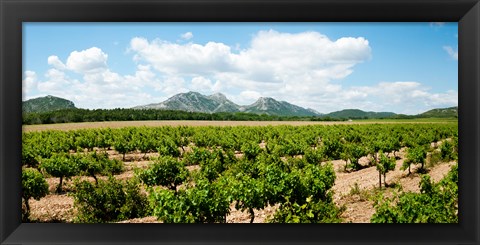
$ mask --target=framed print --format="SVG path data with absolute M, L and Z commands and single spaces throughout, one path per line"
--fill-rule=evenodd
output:
M 213 243 L 322 244 L 392 243 L 397 244 L 478 244 L 479 189 L 479 42 L 480 6 L 478 1 L 299 1 L 170 1 L 156 0 L 134 1 L 111 1 L 1 0 L 1 63 L 0 244 L 209 244 Z

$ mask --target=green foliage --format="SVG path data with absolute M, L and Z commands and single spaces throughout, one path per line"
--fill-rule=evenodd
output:
M 41 173 L 37 169 L 31 168 L 22 169 L 22 195 L 25 199 L 34 198 L 36 201 L 48 194 L 48 185 L 45 179 Z
M 418 146 L 407 149 L 407 153 L 406 158 L 404 164 L 402 168 L 404 170 L 408 168 L 410 174 L 410 165 L 413 164 L 421 164 L 420 171 L 423 170 L 424 165 L 426 161 L 427 152 L 424 147 L 420 146 Z
M 226 217 L 230 211 L 230 204 L 232 200 L 230 193 L 225 189 L 217 182 L 210 183 L 207 179 L 197 179 L 195 188 L 191 188 L 186 190 L 186 195 L 188 199 L 193 205 L 194 209 L 190 212 L 195 218 L 195 222 L 206 223 L 211 223 L 218 222 L 222 223 L 226 221 Z
M 387 187 L 386 178 L 386 173 L 388 173 L 390 171 L 395 169 L 396 163 L 395 158 L 393 157 L 387 157 L 381 150 L 379 153 L 380 157 L 379 161 L 376 166 L 376 168 L 379 173 L 379 189 L 381 186 L 381 175 L 385 176 L 384 177 L 384 183 L 385 187 Z
M 349 155 L 350 159 L 353 169 L 357 170 L 361 168 L 361 167 L 359 163 L 359 159 L 363 156 L 367 155 L 367 152 L 365 148 L 359 144 L 353 144 L 349 149 Z
M 125 162 L 125 155 L 135 149 L 133 145 L 128 137 L 124 135 L 119 135 L 121 136 L 116 136 L 115 140 L 114 138 L 113 146 L 117 152 L 123 155 L 123 158 L 122 158 Z
M 143 156 L 145 159 L 146 154 L 155 150 L 155 145 L 154 140 L 146 135 L 141 135 L 137 137 L 143 137 L 140 139 L 138 139 L 137 145 L 137 149 L 141 151 L 140 152 L 144 153 L 144 156 Z
M 344 146 L 344 150 L 345 151 L 340 154 L 342 159 L 343 159 L 347 162 L 345 166 L 345 170 L 349 167 L 355 170 L 357 170 L 361 169 L 361 165 L 359 163 L 359 159 L 363 156 L 367 155 L 367 151 L 366 151 L 365 147 L 362 146 L 358 144 L 354 144 L 350 143 Z M 350 164 L 348 164 L 348 161 L 350 161 Z
M 191 187 L 185 190 L 181 190 L 176 194 L 172 191 L 158 188 L 154 189 L 150 189 L 150 206 L 155 216 L 160 220 L 166 223 L 224 223 L 230 211 L 229 207 L 232 200 L 231 194 L 223 187 L 224 185 L 217 182 L 210 183 L 207 179 L 201 178 L 196 179 L 195 187 Z
M 357 109 L 344 109 L 344 110 L 332 112 L 328 114 L 324 115 L 333 118 L 354 119 L 378 118 L 386 118 L 391 117 L 397 115 L 391 112 L 367 112 Z
M 22 169 L 22 197 L 26 207 L 26 210 L 22 210 L 22 220 L 27 221 L 29 220 L 30 208 L 28 201 L 32 198 L 38 200 L 48 194 L 48 185 L 45 179 L 41 173 L 36 169 L 30 168 Z
M 70 156 L 70 155 L 64 153 L 54 154 L 51 158 L 47 159 L 43 159 L 39 166 L 41 170 L 54 177 L 59 177 L 60 179 L 59 185 L 57 187 L 56 191 L 58 193 L 62 191 L 62 183 L 64 178 L 69 179 L 73 176 L 78 175 L 78 170 L 77 166 Z
M 237 160 L 232 151 L 228 150 L 224 153 L 221 149 L 213 150 L 211 151 L 205 148 L 199 148 L 195 147 L 192 152 L 186 154 L 184 160 L 188 165 L 199 164 L 201 168 L 200 167 L 200 171 L 208 180 L 212 181 L 216 179 L 222 172 L 226 170 L 227 166 L 235 163 Z
M 95 146 L 97 146 L 96 137 L 96 132 L 91 130 L 80 130 L 78 135 L 76 135 L 75 140 L 76 145 L 78 149 L 77 151 L 83 151 L 83 149 L 87 149 L 91 151 L 92 151 Z
M 37 167 L 38 167 L 40 157 L 37 155 L 37 151 L 34 149 L 33 144 L 24 144 L 22 148 L 22 165 L 23 165 L 36 168 Z
M 313 149 L 309 148 L 305 150 L 305 152 L 304 157 L 307 163 L 312 164 L 319 164 L 323 161 L 325 160 L 324 154 L 323 153 L 321 149 Z
M 158 144 L 160 145 L 157 147 L 157 151 L 158 151 L 160 155 L 165 156 L 179 157 L 180 155 L 180 151 L 177 145 L 172 139 L 168 138 L 163 138 Z
M 323 166 L 307 164 L 303 169 L 293 169 L 286 178 L 287 184 L 286 192 L 284 193 L 284 197 L 289 197 L 290 202 L 295 202 L 301 205 L 308 197 L 313 196 L 314 200 L 330 201 L 332 193 L 328 191 L 333 185 L 335 181 L 335 174 L 332 163 Z
M 205 176 L 209 181 L 212 181 L 219 177 L 222 172 L 226 169 L 226 165 L 218 158 L 214 158 L 212 159 L 208 159 L 200 163 L 200 171 L 204 177 Z
M 238 160 L 233 150 L 227 150 L 229 149 L 223 150 L 218 149 L 217 152 L 217 156 L 220 161 L 224 166 L 226 168 L 228 168 L 234 165 L 238 162 L 239 158 Z
M 209 159 L 212 159 L 216 157 L 208 150 L 209 149 L 197 147 L 193 147 L 191 152 L 186 153 L 184 156 L 184 160 L 187 166 L 188 165 L 196 165 L 206 161 Z
M 53 154 L 58 153 L 67 153 L 72 145 L 71 139 L 67 133 L 53 130 L 51 131 L 24 133 L 26 132 L 22 133 L 22 165 L 33 167 L 37 167 L 41 160 L 45 158 L 50 158 Z
M 174 158 L 170 156 L 166 156 L 157 158 L 152 165 L 150 165 L 148 169 L 138 172 L 137 175 L 142 182 L 148 186 L 152 186 L 161 185 L 166 187 L 174 191 L 176 191 L 177 186 L 183 183 L 186 179 L 188 175 L 188 171 L 185 167 L 183 163 Z
M 421 193 L 403 192 L 398 195 L 398 197 L 390 198 L 379 197 L 374 204 L 376 212 L 371 219 L 372 223 L 458 223 L 458 165 L 454 165 L 447 175 L 438 183 L 433 183 L 428 175 L 423 175 L 420 183 Z
M 323 151 L 325 154 L 330 160 L 337 159 L 341 158 L 341 153 L 343 152 L 344 148 L 344 147 L 340 140 L 335 138 L 326 138 L 323 143 Z
M 190 207 L 183 191 L 180 191 L 177 195 L 174 191 L 159 188 L 155 189 L 149 189 L 149 201 L 152 212 L 159 220 L 168 223 L 195 223 L 195 218 L 189 212 Z
M 455 154 L 452 143 L 449 142 L 451 141 L 445 140 L 444 140 L 441 145 L 440 147 L 441 157 L 444 161 L 449 161 L 454 160 L 458 157 Z
M 335 180 L 335 175 L 332 164 L 322 164 L 325 160 L 343 158 L 347 160 L 351 169 L 361 169 L 357 159 L 366 155 L 377 157 L 378 151 L 391 152 L 405 146 L 412 148 L 405 164 L 423 164 L 426 153 L 425 143 L 429 143 L 433 140 L 451 138 L 452 158 L 458 150 L 458 125 L 454 123 L 441 124 L 400 124 L 277 126 L 258 127 L 254 126 L 218 127 L 130 127 L 114 129 L 93 129 L 62 131 L 25 132 L 22 136 L 22 164 L 32 166 L 41 162 L 40 168 L 44 173 L 63 178 L 74 175 L 87 175 L 92 176 L 117 174 L 123 171 L 123 161 L 109 160 L 105 150 L 115 148 L 120 154 L 159 151 L 160 156 L 148 169 L 136 171 L 137 179 L 145 183 L 150 191 L 150 207 L 157 210 L 155 215 L 166 222 L 223 222 L 231 204 L 236 204 L 238 209 L 247 210 L 254 219 L 254 209 L 261 209 L 269 205 L 280 205 L 289 221 L 320 222 L 317 215 L 313 221 L 306 210 L 311 210 L 313 214 L 324 212 L 332 202 L 332 187 Z M 380 153 L 375 161 L 379 170 L 380 177 L 391 169 L 392 159 Z M 189 173 L 183 165 L 199 165 L 200 170 Z M 414 157 L 415 148 L 421 148 L 421 157 Z M 241 150 L 246 157 L 238 158 L 234 154 Z M 111 190 L 110 199 L 122 195 Z M 90 193 L 98 186 L 91 184 Z M 265 145 L 265 150 L 259 146 L 259 142 Z M 178 147 L 184 148 L 182 156 Z M 82 151 L 72 154 L 77 148 Z M 306 198 L 312 198 L 308 204 Z M 187 144 L 192 151 L 186 149 Z M 181 183 L 183 188 L 177 188 Z
M 443 161 L 442 157 L 442 153 L 441 152 L 437 150 L 433 150 L 428 157 L 428 154 L 427 157 L 426 163 L 427 162 L 426 166 L 428 167 L 432 167 L 439 163 L 439 162 Z
M 93 177 L 97 182 L 97 175 L 102 175 L 106 176 L 120 173 L 124 171 L 124 167 L 123 162 L 116 159 L 110 160 L 107 153 L 100 153 L 95 152 L 91 153 L 85 154 L 70 155 L 70 157 L 75 163 L 79 174 L 87 175 Z
M 294 203 L 290 202 L 287 197 L 287 201 L 281 204 L 281 205 L 274 215 L 273 219 L 268 222 L 275 223 L 340 223 L 342 220 L 340 216 L 345 209 L 336 207 L 334 203 L 330 202 L 321 201 L 314 201 L 313 197 L 308 197 L 303 204 Z
M 135 180 L 131 180 L 126 182 L 122 182 L 111 176 L 106 180 L 99 180 L 97 185 L 91 183 L 87 181 L 81 181 L 75 180 L 74 185 L 74 190 L 73 194 L 75 207 L 79 211 L 75 222 L 86 223 L 97 223 L 114 222 L 122 220 L 143 217 L 148 213 L 148 201 L 145 195 L 141 194 L 139 186 Z
M 248 210 L 251 216 L 250 223 L 253 223 L 255 216 L 254 209 L 263 209 L 267 204 L 267 197 L 265 193 L 265 181 L 262 179 L 256 179 L 244 174 L 239 173 L 233 178 L 227 179 L 230 184 L 231 188 L 230 190 L 236 203 L 235 208 L 242 211 Z
M 283 158 L 283 162 L 281 165 L 281 166 L 286 168 L 286 171 L 290 172 L 294 170 L 295 169 L 302 169 L 308 164 L 304 158 L 303 158 L 287 156 Z
M 235 121 L 284 121 L 288 120 L 293 121 L 301 120 L 308 121 L 339 121 L 338 119 L 330 118 L 321 118 L 309 116 L 303 117 L 280 116 L 239 112 L 231 113 L 227 112 L 213 113 L 187 112 L 183 111 L 150 109 L 136 110 L 138 109 L 97 109 L 93 110 L 85 109 L 60 109 L 60 110 L 36 113 L 37 112 L 28 113 L 24 113 L 22 119 L 22 124 L 45 124 L 58 123 L 81 122 L 106 121 L 121 121 L 144 120 L 200 120 Z
M 264 193 L 268 204 L 273 205 L 280 202 L 284 201 L 284 196 L 286 195 L 288 186 L 290 182 L 288 178 L 289 174 L 283 167 L 275 162 L 260 162 L 259 166 L 260 174 L 258 178 L 262 178 L 264 182 L 264 189 L 265 187 Z
M 453 137 L 452 141 L 453 155 L 455 159 L 458 159 L 458 135 L 457 135 Z M 457 134 L 459 133 L 457 132 L 456 132 Z
M 251 160 L 255 159 L 257 156 L 262 150 L 259 146 L 259 145 L 254 142 L 247 142 L 242 145 L 241 150 L 243 152 L 246 159 Z
M 289 140 L 284 143 L 284 150 L 286 155 L 291 156 L 303 155 L 306 149 L 310 148 L 310 147 L 307 143 L 302 140 Z

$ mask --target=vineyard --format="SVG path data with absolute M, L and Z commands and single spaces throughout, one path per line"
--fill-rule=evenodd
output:
M 175 126 L 78 129 L 68 131 L 52 130 L 24 132 L 22 138 L 22 188 L 22 219 L 26 222 L 70 222 L 91 223 L 140 221 L 172 223 L 226 223 L 240 221 L 231 218 L 233 213 L 242 213 L 244 222 L 301 223 L 325 223 L 352 222 L 351 213 L 355 211 L 355 205 L 367 205 L 372 212 L 367 222 L 380 223 L 447 223 L 458 222 L 458 123 L 449 123 L 390 124 L 275 126 Z M 64 213 L 51 213 L 45 201 L 54 199 L 70 203 Z M 414 179 L 418 180 L 415 188 L 410 188 L 403 183 Z M 354 183 L 338 182 L 346 178 L 355 179 Z M 440 178 L 432 175 L 443 168 Z M 375 176 L 373 183 L 367 176 Z

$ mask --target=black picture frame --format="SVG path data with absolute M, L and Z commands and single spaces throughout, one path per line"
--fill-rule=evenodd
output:
M 0 244 L 242 244 L 246 243 L 263 244 L 479 244 L 480 238 L 479 232 L 480 130 L 480 5 L 479 0 L 324 0 L 140 0 L 113 1 L 106 0 L 0 0 L 0 42 L 1 46 L 0 77 Z M 21 152 L 22 50 L 22 22 L 157 22 L 167 21 L 236 22 L 241 21 L 298 22 L 313 21 L 358 22 L 451 22 L 459 22 L 459 119 L 459 224 L 410 224 L 406 225 L 346 224 L 293 225 L 279 224 L 204 224 L 200 225 L 164 224 L 43 224 L 21 223 L 20 172 Z

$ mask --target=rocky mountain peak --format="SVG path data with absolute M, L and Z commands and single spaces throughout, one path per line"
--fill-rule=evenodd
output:
M 207 97 L 211 97 L 210 98 L 224 101 L 228 100 L 226 96 L 224 94 L 220 93 L 215 93 Z

